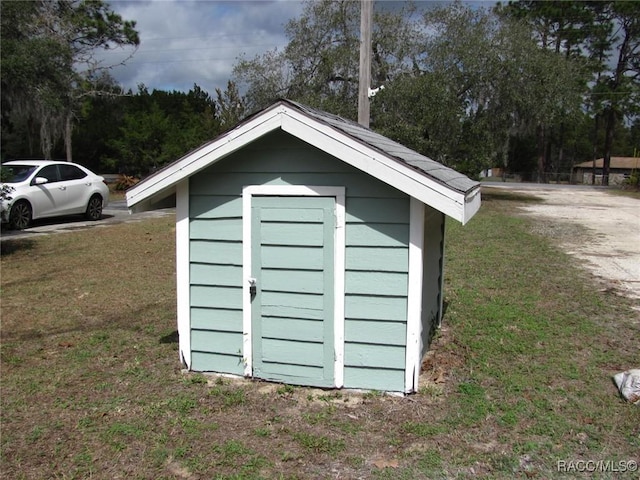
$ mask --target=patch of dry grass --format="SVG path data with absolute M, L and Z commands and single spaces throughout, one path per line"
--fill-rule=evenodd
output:
M 558 460 L 640 460 L 640 412 L 618 397 L 609 376 L 637 362 L 638 318 L 625 300 L 596 290 L 585 275 L 524 220 L 512 216 L 520 199 L 488 198 L 478 216 L 464 228 L 448 222 L 445 327 L 437 335 L 424 365 L 421 392 L 405 399 L 370 393 L 318 390 L 181 373 L 175 333 L 174 223 L 171 217 L 2 244 L 1 405 L 1 473 L 4 478 L 170 478 L 174 479 L 249 478 L 556 478 Z M 620 478 L 617 473 L 596 476 Z

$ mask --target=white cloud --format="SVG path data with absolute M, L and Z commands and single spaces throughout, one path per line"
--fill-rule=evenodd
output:
M 136 91 L 139 84 L 144 84 L 149 89 L 188 91 L 195 84 L 212 94 L 216 87 L 224 89 L 231 76 L 233 66 L 243 53 L 248 59 L 275 48 L 283 48 L 287 43 L 283 28 L 290 19 L 299 17 L 303 7 L 301 1 L 210 1 L 160 0 L 154 1 L 112 1 L 109 6 L 126 20 L 136 20 L 141 42 L 138 51 L 122 66 L 113 67 L 111 74 L 124 88 Z M 116 64 L 126 58 L 132 49 L 108 51 L 101 56 L 106 64 Z

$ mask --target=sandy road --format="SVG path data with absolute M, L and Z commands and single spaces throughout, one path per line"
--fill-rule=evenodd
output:
M 617 293 L 638 300 L 638 306 L 640 310 L 640 200 L 612 193 L 605 189 L 585 186 L 560 186 L 508 184 L 492 184 L 491 187 L 508 189 L 517 193 L 531 195 L 540 198 L 544 202 L 523 205 L 522 210 L 524 214 L 542 217 L 557 222 L 567 222 L 581 227 L 583 234 L 569 235 L 561 235 L 558 240 L 561 248 L 581 261 L 582 265 Z

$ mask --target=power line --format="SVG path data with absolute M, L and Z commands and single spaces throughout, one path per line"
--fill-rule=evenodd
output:
M 194 47 L 171 49 L 154 49 L 150 50 L 146 49 L 139 49 L 136 53 L 136 55 L 158 54 L 163 53 L 179 52 L 188 51 L 205 50 L 209 50 L 220 47 L 214 46 L 206 46 L 204 47 Z M 257 44 L 253 45 L 233 45 L 233 49 L 256 48 L 263 48 L 268 47 L 273 45 L 271 44 Z M 104 55 L 112 56 L 118 55 L 123 53 L 112 50 L 104 52 Z

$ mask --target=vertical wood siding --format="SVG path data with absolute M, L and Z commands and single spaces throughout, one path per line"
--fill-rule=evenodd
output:
M 345 359 L 344 387 L 404 391 L 404 377 L 407 298 L 409 217 L 409 196 L 336 159 L 284 133 L 278 132 L 269 135 L 192 177 L 190 183 L 191 274 L 193 370 L 243 374 L 242 349 L 242 187 L 248 185 L 309 185 L 346 186 Z M 314 269 L 322 259 L 313 255 L 313 248 L 300 246 L 279 257 L 278 246 L 269 246 L 274 251 L 265 256 L 282 268 L 296 267 L 305 261 Z M 307 335 L 301 325 L 300 334 Z M 272 282 L 279 282 L 275 273 Z
M 252 201 L 251 234 L 252 275 L 257 281 L 256 295 L 252 301 L 252 361 L 253 375 L 259 378 L 289 383 L 329 387 L 334 386 L 334 262 L 335 198 L 301 196 L 254 196 Z M 299 248 L 316 251 L 324 260 L 313 269 L 308 268 L 308 261 L 285 269 L 278 263 L 279 259 Z M 269 246 L 268 253 L 262 250 Z M 277 258 L 269 258 L 273 253 Z

